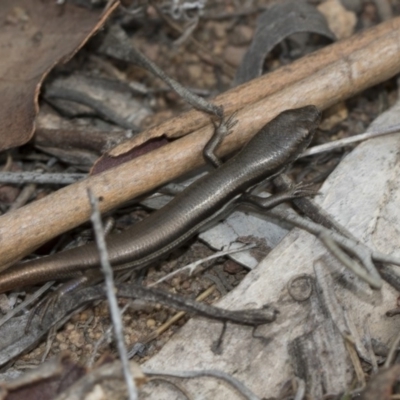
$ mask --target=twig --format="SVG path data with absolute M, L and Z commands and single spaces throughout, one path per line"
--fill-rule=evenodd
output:
M 316 223 L 320 224 L 329 229 L 333 229 L 342 235 L 347 237 L 353 240 L 358 241 L 352 234 L 325 210 L 311 198 L 307 197 L 302 197 L 300 198 L 292 199 L 291 202 L 294 206 Z M 292 189 L 296 183 L 286 174 L 282 173 L 273 180 L 274 185 L 281 191 L 286 191 Z
M 111 324 L 101 336 L 94 344 L 92 353 L 89 359 L 86 364 L 90 369 L 93 366 L 98 350 L 102 344 L 103 343 L 107 340 L 108 340 L 111 335 L 111 331 L 113 328 L 113 324 Z M 127 303 L 122 309 L 120 313 L 122 316 L 129 307 L 129 303 Z M 128 359 L 130 358 L 128 353 Z
M 297 377 L 296 379 L 298 386 L 294 400 L 303 400 L 305 396 L 306 391 L 306 387 L 305 382 L 304 380 Z
M 400 342 L 400 333 L 398 333 L 391 346 L 387 357 L 384 366 L 384 368 L 389 368 L 391 365 L 398 350 L 398 349 Z
M 0 326 L 1 326 L 17 314 L 22 310 L 24 309 L 33 302 L 35 301 L 55 283 L 55 281 L 50 281 L 48 282 L 47 282 L 31 296 L 16 307 L 12 310 L 8 312 L 5 316 L 0 319 Z
M 352 363 L 358 381 L 361 385 L 362 386 L 357 389 L 360 390 L 365 387 L 366 384 L 365 379 L 365 375 L 361 365 L 360 360 L 357 354 L 354 343 L 351 342 L 347 340 L 344 341 L 345 345 L 348 354 Z
M 373 360 L 375 357 L 375 355 L 371 356 L 370 351 L 368 351 L 367 346 L 363 342 L 365 338 L 364 334 L 362 339 L 359 330 L 356 326 L 352 317 L 351 318 L 350 311 L 344 310 L 344 315 L 347 326 L 350 332 L 352 339 L 353 344 L 354 342 L 355 348 L 360 358 L 372 365 L 373 365 Z M 363 325 L 364 327 L 367 325 Z
M 201 316 L 223 322 L 230 322 L 235 324 L 251 326 L 257 326 L 273 322 L 276 318 L 277 312 L 274 308 L 266 306 L 259 308 L 236 310 L 231 310 L 223 309 L 195 301 L 189 298 L 183 298 L 174 294 L 156 289 L 148 288 L 135 284 L 117 284 L 118 296 L 130 298 L 139 298 L 161 304 L 188 312 L 194 313 Z
M 235 74 L 235 70 L 219 58 L 213 55 L 211 51 L 200 42 L 196 40 L 193 36 L 186 37 L 192 45 L 193 44 L 200 52 L 198 53 L 199 57 L 205 61 L 210 62 L 210 58 L 213 64 L 221 68 L 222 70 L 228 77 L 233 78 Z M 170 27 L 178 32 L 182 35 L 180 39 L 182 38 L 185 33 L 182 28 L 166 15 L 162 11 L 155 1 L 152 0 L 151 3 L 159 15 Z
M 88 189 L 88 194 L 92 209 L 91 221 L 94 229 L 96 242 L 99 252 L 101 265 L 105 278 L 107 296 L 114 328 L 115 337 L 128 390 L 130 400 L 137 400 L 138 396 L 138 392 L 129 368 L 129 362 L 127 357 L 127 353 L 124 341 L 123 328 L 121 316 L 115 294 L 115 288 L 113 278 L 113 271 L 109 262 L 105 239 L 100 216 L 97 199 L 92 193 L 90 189 Z
M 191 92 L 179 83 L 170 77 L 161 69 L 136 48 L 132 44 L 128 39 L 124 31 L 116 26 L 110 28 L 110 30 L 99 49 L 100 52 L 109 56 L 131 63 L 136 64 L 149 71 L 162 80 L 191 105 L 197 109 L 221 118 L 223 113 L 222 108 L 215 105 L 198 96 Z
M 102 102 L 93 98 L 89 95 L 83 92 L 76 90 L 64 88 L 51 87 L 46 89 L 45 94 L 45 99 L 62 99 L 82 104 L 91 108 L 97 112 L 99 116 L 120 126 L 126 129 L 129 129 L 136 132 L 140 132 L 140 128 L 128 120 L 118 115 L 115 111 L 108 107 Z
M 365 245 L 343 236 L 337 232 L 331 231 L 324 227 L 306 219 L 282 207 L 276 207 L 266 213 L 274 218 L 276 218 L 283 220 L 303 229 L 321 239 L 326 243 L 331 240 L 341 247 L 339 248 L 335 248 L 337 252 L 333 255 L 343 254 L 340 248 L 345 250 L 359 259 L 369 273 L 367 274 L 361 269 L 356 267 L 352 264 L 347 265 L 355 274 L 368 283 L 375 289 L 380 289 L 382 285 L 382 280 L 371 260 L 373 258 L 374 252 L 369 249 Z M 400 260 L 396 260 L 398 265 L 400 265 Z M 342 257 L 348 257 L 346 254 Z
M 77 173 L 54 173 L 32 172 L 0 172 L 0 183 L 21 184 L 26 183 L 45 184 L 64 185 L 68 185 L 76 182 L 82 180 L 87 177 L 87 174 Z
M 329 151 L 346 146 L 350 144 L 390 134 L 396 133 L 400 131 L 400 124 L 396 124 L 377 130 L 356 135 L 321 145 L 312 147 L 303 152 L 299 157 L 304 157 L 312 155 L 318 154 Z
M 1 168 L 1 172 L 9 172 L 13 164 L 13 158 L 9 152 L 7 152 L 7 157 L 5 165 Z
M 365 348 L 366 347 L 369 354 L 369 358 L 371 362 L 373 374 L 378 372 L 378 365 L 376 356 L 373 350 L 372 339 L 371 337 L 370 326 L 368 319 L 368 317 L 366 317 L 363 325 L 365 328 L 365 333 L 364 337 L 366 344 Z
M 400 266 L 400 262 L 399 258 L 395 255 L 389 254 L 385 254 L 378 251 L 373 251 L 372 253 L 372 257 L 374 261 L 379 262 L 393 264 L 397 266 Z
M 232 376 L 222 371 L 216 370 L 185 371 L 166 371 L 150 370 L 145 367 L 142 371 L 147 375 L 152 376 L 165 376 L 183 378 L 190 379 L 207 376 L 212 377 L 223 380 L 229 384 L 237 390 L 244 397 L 249 400 L 260 400 L 260 398 L 253 393 L 250 389 L 245 386 L 238 380 Z
M 7 212 L 10 212 L 19 208 L 25 205 L 29 200 L 36 190 L 37 186 L 36 185 L 31 183 L 24 187 L 19 194 L 15 201 L 12 203 Z
M 146 344 L 153 340 L 159 336 L 179 320 L 186 314 L 184 311 L 181 311 L 177 313 L 171 318 L 159 327 L 153 332 L 143 339 L 139 340 L 139 342 Z M 202 301 L 206 299 L 215 289 L 215 288 L 214 284 L 202 293 L 196 298 L 196 301 Z
M 320 240 L 331 253 L 333 255 L 345 266 L 352 271 L 355 275 L 359 277 L 372 286 L 376 285 L 378 282 L 363 269 L 361 267 L 357 262 L 350 257 L 337 245 L 328 232 L 324 232 L 319 235 Z
M 170 385 L 175 389 L 182 393 L 182 395 L 186 397 L 187 399 L 188 400 L 195 400 L 188 392 L 184 387 L 176 382 L 173 382 L 172 380 L 162 377 L 156 377 L 148 380 L 148 382 L 152 382 L 157 381 L 169 384 Z
M 314 262 L 313 266 L 316 279 L 316 283 L 318 288 L 319 298 L 324 307 L 327 311 L 331 319 L 336 326 L 341 335 L 352 343 L 354 342 L 345 320 L 344 311 L 334 291 L 333 280 L 329 272 L 325 273 L 324 265 L 321 259 L 319 259 Z
M 210 260 L 221 257 L 227 255 L 248 250 L 257 246 L 254 244 L 250 244 L 237 249 L 231 249 L 223 251 L 218 252 L 210 256 L 194 262 L 189 264 L 170 273 L 165 276 L 152 284 L 148 285 L 148 287 L 153 287 L 165 281 L 182 272 L 187 269 L 189 270 L 189 277 L 193 274 L 196 268 L 200 265 Z
M 180 37 L 174 41 L 174 45 L 177 47 L 181 46 L 186 42 L 192 38 L 192 36 L 191 36 L 198 26 L 199 20 L 198 18 L 193 19 L 190 23 L 182 33 Z

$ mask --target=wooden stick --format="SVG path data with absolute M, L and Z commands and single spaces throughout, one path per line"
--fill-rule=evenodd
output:
M 284 78 L 277 86 L 279 90 L 270 90 L 270 96 L 252 94 L 250 87 L 256 92 L 264 92 L 262 85 L 273 85 L 267 75 L 223 95 L 226 110 L 234 109 L 239 104 L 244 107 L 237 113 L 238 123 L 222 145 L 220 154 L 226 154 L 240 147 L 266 123 L 283 110 L 313 104 L 323 109 L 356 93 L 385 80 L 400 72 L 400 41 L 400 18 L 396 18 L 371 29 L 361 34 L 330 46 L 293 64 L 282 69 Z M 212 126 L 209 124 L 159 149 L 105 172 L 64 188 L 44 198 L 0 218 L 0 258 L 2 266 L 1 271 L 53 237 L 75 227 L 90 218 L 90 207 L 86 193 L 88 187 L 100 198 L 100 208 L 102 212 L 110 210 L 124 202 L 165 183 L 203 164 L 202 149 L 212 133 Z M 184 133 L 192 129 L 190 125 L 182 126 L 182 118 L 176 118 L 163 125 L 166 130 L 175 131 L 177 122 Z M 250 102 L 243 103 L 240 99 L 242 95 Z M 278 71 L 271 75 L 278 79 L 279 75 Z M 330 58 L 332 53 L 336 54 L 333 62 Z M 294 76 L 289 79 L 289 69 Z M 316 66 L 316 62 L 321 62 L 320 67 Z M 282 82 L 290 82 L 285 87 Z
M 216 105 L 223 105 L 227 115 L 257 102 L 264 98 L 284 89 L 299 81 L 312 75 L 318 71 L 340 60 L 351 56 L 355 52 L 368 46 L 374 41 L 379 42 L 389 34 L 396 35 L 399 31 L 400 18 L 396 18 L 369 29 L 347 39 L 335 43 L 295 61 L 289 65 L 280 68 L 259 78 L 237 87 L 216 97 L 214 101 Z M 117 146 L 108 153 L 115 156 L 125 153 L 135 146 L 155 137 L 165 135 L 172 138 L 181 137 L 210 124 L 209 116 L 196 110 L 192 110 L 143 132 L 140 135 Z M 373 58 L 375 54 L 368 55 Z M 355 93 L 360 90 L 355 88 Z

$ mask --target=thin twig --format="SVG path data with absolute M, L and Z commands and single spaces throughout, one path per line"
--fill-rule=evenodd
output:
M 352 271 L 358 276 L 376 289 L 380 289 L 382 286 L 382 280 L 371 259 L 375 253 L 368 248 L 368 247 L 359 242 L 352 240 L 311 221 L 299 216 L 293 212 L 289 212 L 289 210 L 279 206 L 265 213 L 279 220 L 283 220 L 303 229 L 319 238 L 328 241 L 327 237 L 339 246 L 336 252 L 341 252 L 342 248 L 359 259 L 369 273 L 367 274 L 358 268 L 353 268 Z M 400 265 L 400 260 L 396 260 L 398 265 Z M 353 265 L 345 265 L 349 267 L 354 267 L 354 263 Z
M 327 232 L 325 232 L 318 236 L 320 240 L 331 253 L 338 260 L 345 266 L 352 271 L 355 275 L 359 277 L 371 285 L 375 285 L 375 280 L 354 260 L 345 253 L 335 242 Z
M 122 320 L 115 293 L 115 289 L 113 277 L 113 271 L 109 262 L 101 219 L 97 199 L 88 188 L 88 194 L 90 201 L 92 210 L 91 219 L 94 229 L 96 242 L 99 252 L 101 265 L 104 275 L 109 306 L 114 328 L 115 337 L 128 390 L 130 400 L 138 400 L 138 392 L 134 381 L 130 371 L 128 358 L 124 340 Z
M 345 320 L 344 311 L 335 293 L 332 277 L 328 271 L 326 274 L 323 261 L 319 259 L 314 262 L 313 266 L 316 279 L 316 283 L 319 289 L 319 297 L 322 304 L 329 314 L 331 319 L 334 323 L 342 336 L 351 342 L 355 341 L 351 338 L 351 334 Z
M 139 132 L 140 128 L 133 123 L 117 114 L 114 110 L 108 107 L 104 102 L 100 101 L 81 91 L 72 89 L 53 87 L 49 87 L 51 88 L 47 88 L 44 95 L 46 99 L 61 99 L 70 101 L 87 106 L 93 109 L 100 117 L 126 129 L 129 129 L 135 132 Z
M 352 240 L 358 241 L 352 234 L 325 210 L 310 197 L 302 197 L 300 198 L 291 199 L 291 203 L 303 213 L 316 223 L 320 224 L 329 229 L 333 229 Z M 287 174 L 283 173 L 274 178 L 273 181 L 274 185 L 281 191 L 287 191 L 292 189 L 296 184 Z
M 200 110 L 218 117 L 222 117 L 223 111 L 221 107 L 207 101 L 191 92 L 175 80 L 170 77 L 160 68 L 135 47 L 128 39 L 123 30 L 115 26 L 109 31 L 98 51 L 106 55 L 131 63 L 138 65 L 147 70 L 162 80 L 187 102 L 198 110 Z
M 155 377 L 148 380 L 148 382 L 151 382 L 158 381 L 162 383 L 166 383 L 172 386 L 173 388 L 182 393 L 182 395 L 186 397 L 187 399 L 188 400 L 195 400 L 182 385 L 169 379 L 162 377 Z
M 372 365 L 373 363 L 371 355 L 366 346 L 363 342 L 365 337 L 365 334 L 362 339 L 359 330 L 356 326 L 353 319 L 350 314 L 349 310 L 344 310 L 344 315 L 347 326 L 351 334 L 352 339 L 358 354 L 360 358 Z
M 257 6 L 250 8 L 245 8 L 241 10 L 232 12 L 220 12 L 222 13 L 208 12 L 204 13 L 201 17 L 201 19 L 212 20 L 223 20 L 230 19 L 239 18 L 258 13 L 266 8 L 262 7 L 255 7 Z
M 303 400 L 305 396 L 306 391 L 306 387 L 305 382 L 304 380 L 297 377 L 296 380 L 298 385 L 295 397 L 294 396 L 294 400 Z
M 25 205 L 29 200 L 35 192 L 37 188 L 36 184 L 28 184 L 27 186 L 23 187 L 23 188 L 16 199 L 11 205 L 7 211 L 8 212 L 10 212 L 19 208 Z
M 189 277 L 193 274 L 196 268 L 200 265 L 210 260 L 221 257 L 227 255 L 252 249 L 257 246 L 254 244 L 250 244 L 237 249 L 230 249 L 223 251 L 218 252 L 210 256 L 194 262 L 189 264 L 170 273 L 165 276 L 152 284 L 148 285 L 148 287 L 153 287 L 169 279 L 185 270 L 189 270 Z
M 95 358 L 101 345 L 107 340 L 111 337 L 111 331 L 113 328 L 113 324 L 111 324 L 94 344 L 92 353 L 89 359 L 86 364 L 90 369 L 94 364 Z M 123 315 L 130 305 L 128 302 L 122 309 L 120 312 L 121 315 Z M 129 359 L 129 354 L 128 357 Z
M 365 375 L 362 368 L 361 363 L 356 351 L 354 343 L 351 342 L 347 340 L 344 341 L 347 351 L 348 354 L 352 363 L 354 371 L 355 371 L 358 382 L 361 386 L 362 387 L 357 389 L 359 389 L 364 388 L 366 384 L 365 379 Z
M 379 130 L 375 130 L 370 132 L 366 132 L 361 134 L 327 143 L 322 145 L 312 147 L 303 152 L 299 157 L 304 157 L 312 155 L 318 154 L 329 151 L 346 146 L 350 144 L 390 134 L 396 133 L 400 131 L 400 124 L 392 125 L 391 126 L 385 127 Z
M 143 339 L 139 340 L 140 343 L 146 344 L 160 336 L 163 333 L 171 326 L 181 319 L 186 313 L 187 312 L 181 311 L 174 315 L 167 321 L 159 327 L 153 332 Z M 206 299 L 215 289 L 215 288 L 214 284 L 202 293 L 196 298 L 196 301 L 202 301 Z
M 5 316 L 0 319 L 0 327 L 9 320 L 33 302 L 35 301 L 52 286 L 55 282 L 56 281 L 50 281 L 48 282 L 47 282 L 31 296 L 16 307 L 12 310 L 8 312 Z
M 397 266 L 400 266 L 400 262 L 399 258 L 395 255 L 388 254 L 382 253 L 378 251 L 373 251 L 372 253 L 372 257 L 374 261 L 379 262 L 393 264 Z
M 398 349 L 400 342 L 400 333 L 398 333 L 398 334 L 394 340 L 390 348 L 389 353 L 386 359 L 384 366 L 384 368 L 389 368 L 391 365 L 398 350 Z
M 197 53 L 205 62 L 210 62 L 219 67 L 228 77 L 233 78 L 235 74 L 235 70 L 229 65 L 218 57 L 213 54 L 213 52 L 192 36 L 190 36 L 187 38 L 191 45 L 192 44 L 201 52 Z M 176 30 L 179 34 L 183 35 L 184 33 L 183 29 L 163 12 L 159 7 L 155 1 L 151 1 L 152 6 L 154 7 L 158 14 L 172 29 Z
M 144 367 L 143 371 L 146 375 L 155 376 L 165 376 L 183 378 L 189 379 L 207 376 L 212 377 L 223 380 L 229 384 L 237 390 L 244 397 L 249 400 L 259 400 L 261 399 L 257 396 L 248 388 L 238 380 L 232 376 L 222 371 L 216 370 L 210 370 L 188 371 L 164 371 L 150 370 Z
M 365 348 L 366 347 L 369 354 L 369 358 L 371 363 L 373 373 L 377 373 L 378 371 L 378 365 L 377 358 L 373 350 L 372 339 L 370 329 L 370 325 L 368 320 L 368 316 L 367 316 L 363 325 L 365 328 L 365 333 L 364 337 L 366 344 Z
M 17 184 L 31 183 L 40 184 L 68 185 L 76 182 L 82 180 L 87 177 L 87 174 L 77 173 L 54 173 L 32 172 L 0 172 L 0 183 Z
M 162 304 L 170 307 L 222 322 L 230 322 L 235 324 L 251 326 L 257 326 L 274 322 L 278 311 L 274 308 L 266 305 L 261 308 L 253 308 L 238 310 L 228 310 L 198 302 L 188 298 L 182 298 L 181 296 L 175 295 L 169 292 L 151 288 L 146 288 L 137 284 L 117 284 L 118 296 L 129 298 L 140 298 L 149 301 Z

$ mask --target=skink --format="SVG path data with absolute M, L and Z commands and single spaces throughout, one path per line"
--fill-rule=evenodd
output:
M 320 113 L 316 107 L 311 105 L 301 108 L 284 111 L 260 130 L 241 151 L 219 167 L 191 185 L 164 207 L 120 234 L 112 235 L 107 239 L 107 247 L 111 264 L 115 270 L 142 268 L 157 260 L 184 242 L 213 221 L 220 219 L 234 207 L 253 186 L 278 174 L 298 157 L 308 145 L 320 121 Z M 0 293 L 20 287 L 46 281 L 80 277 L 84 271 L 100 266 L 98 253 L 95 243 L 83 246 L 17 265 L 0 275 Z

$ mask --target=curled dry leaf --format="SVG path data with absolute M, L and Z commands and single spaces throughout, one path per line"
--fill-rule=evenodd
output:
M 316 8 L 303 1 L 285 0 L 272 5 L 259 17 L 255 34 L 251 46 L 244 57 L 235 77 L 235 85 L 241 84 L 261 75 L 263 64 L 266 56 L 276 45 L 289 36 L 301 32 L 316 33 L 326 37 L 334 41 L 336 37 L 330 30 L 324 17 Z
M 36 0 L 3 0 L 0 12 L 0 46 L 1 50 L 0 77 L 0 101 L 2 105 L 0 112 L 0 150 L 11 148 L 26 143 L 33 136 L 35 119 L 38 109 L 38 97 L 41 83 L 50 70 L 58 63 L 65 62 L 73 56 L 80 47 L 93 35 L 120 2 L 116 1 L 105 11 L 84 9 L 68 2 L 61 8 L 55 1 L 51 2 Z

